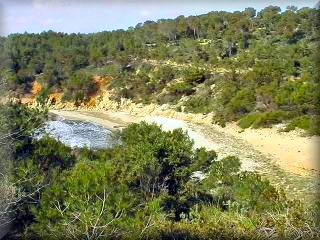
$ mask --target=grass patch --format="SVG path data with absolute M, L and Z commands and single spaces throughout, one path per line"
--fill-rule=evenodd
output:
M 265 127 L 269 127 L 275 124 L 283 122 L 285 120 L 292 118 L 292 114 L 284 111 L 278 110 L 280 111 L 274 111 L 259 113 L 252 113 L 247 115 L 243 117 L 238 121 L 238 125 L 243 129 L 251 127 L 256 128 Z
M 243 117 L 238 121 L 238 125 L 243 129 L 249 128 L 252 124 L 256 121 L 260 114 L 258 113 L 251 113 L 253 114 L 249 114 Z
M 309 135 L 320 135 L 320 120 L 317 116 L 312 117 L 308 115 L 304 115 L 296 117 L 294 117 L 294 113 L 290 112 L 280 111 L 271 111 L 273 112 L 256 113 L 252 113 L 247 115 L 243 117 L 238 121 L 238 125 L 243 129 L 251 127 L 256 128 L 265 127 L 269 127 L 275 124 L 280 123 L 284 121 L 289 121 L 286 125 L 283 131 L 288 132 L 296 129 L 297 128 L 305 130 Z
M 298 128 L 306 130 L 309 130 L 311 125 L 311 120 L 310 116 L 304 115 L 302 116 L 300 116 L 293 119 L 287 124 L 284 130 L 285 131 L 290 131 L 295 129 Z
M 309 134 L 312 135 L 318 135 L 319 137 L 320 133 L 320 120 L 319 116 L 315 116 L 310 118 L 310 127 L 308 131 Z

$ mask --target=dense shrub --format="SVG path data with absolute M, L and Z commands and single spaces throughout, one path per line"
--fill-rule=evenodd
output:
M 171 81 L 175 78 L 175 73 L 173 68 L 167 65 L 163 65 L 165 66 L 159 66 L 159 68 L 158 70 L 153 72 L 153 77 L 155 80 L 159 85 L 163 85 Z
M 187 112 L 198 113 L 208 113 L 212 111 L 213 111 L 213 106 L 212 108 L 213 100 L 210 96 L 206 97 L 200 96 L 192 96 L 184 103 L 185 109 Z
M 169 92 L 178 96 L 185 95 L 190 95 L 194 92 L 193 85 L 190 84 L 185 82 L 177 82 L 172 84 L 167 88 Z
M 181 76 L 185 82 L 192 84 L 199 84 L 204 82 L 208 77 L 208 73 L 207 73 L 202 69 L 193 67 L 185 69 L 182 73 L 182 76 Z
M 235 115 L 236 119 L 237 118 L 242 115 L 246 114 L 252 111 L 255 105 L 255 101 L 256 99 L 254 93 L 251 89 L 245 89 L 238 91 L 236 94 L 230 101 L 226 106 L 226 107 L 225 111 L 228 112 L 228 111 Z
M 300 234 L 307 238 L 319 237 L 319 233 L 309 211 L 299 203 L 288 200 L 282 191 L 277 189 L 257 173 L 242 172 L 240 160 L 236 157 L 230 156 L 219 160 L 215 151 L 207 151 L 203 148 L 195 149 L 188 135 L 180 129 L 164 132 L 160 127 L 143 123 L 132 124 L 121 131 L 115 133 L 113 138 L 115 143 L 111 148 L 97 151 L 88 149 L 73 150 L 54 140 L 46 137 L 38 141 L 33 141 L 30 146 L 32 150 L 24 160 L 19 162 L 14 174 L 16 178 L 22 180 L 17 186 L 23 192 L 28 194 L 17 203 L 16 220 L 24 233 L 24 238 L 77 238 L 91 237 L 95 239 L 99 236 L 116 239 L 138 238 L 147 239 L 174 239 L 178 238 L 199 239 L 231 239 L 239 237 L 250 239 L 258 237 L 262 239 L 270 237 L 263 229 L 272 229 L 274 238 L 289 239 Z M 195 170 L 200 172 L 204 178 L 201 182 L 194 174 Z
M 139 210 L 138 204 L 132 192 L 128 191 L 128 187 L 119 181 L 112 165 L 105 162 L 87 162 L 80 162 L 70 171 L 61 176 L 59 180 L 46 189 L 41 195 L 41 202 L 38 208 L 34 209 L 35 218 L 36 222 L 32 226 L 30 231 L 41 238 L 78 238 L 90 237 L 96 240 L 100 235 L 109 238 L 124 238 L 129 235 L 134 236 L 138 236 L 139 231 L 142 231 L 143 222 L 139 222 Z
M 44 136 L 39 140 L 35 140 L 32 145 L 33 146 L 33 150 L 31 158 L 37 166 L 45 172 L 48 172 L 53 169 L 57 168 L 63 170 L 70 169 L 74 164 L 76 160 L 74 155 L 71 150 L 71 148 L 66 146 L 60 142 L 48 136 Z
M 91 96 L 96 94 L 99 89 L 98 90 L 98 85 L 94 82 L 91 75 L 87 73 L 82 71 L 74 73 L 70 78 L 69 77 L 66 81 L 64 85 L 65 90 L 63 98 L 65 100 L 71 100 L 76 102 L 80 102 L 86 100 Z

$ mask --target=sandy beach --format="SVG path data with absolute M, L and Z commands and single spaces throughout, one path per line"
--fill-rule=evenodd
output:
M 112 129 L 124 127 L 130 123 L 144 121 L 161 125 L 164 130 L 171 130 L 177 128 L 183 128 L 195 142 L 195 147 L 204 147 L 215 150 L 220 147 L 215 141 L 214 136 L 210 136 L 207 130 L 210 128 L 225 135 L 246 143 L 258 151 L 272 159 L 272 161 L 286 171 L 296 174 L 305 175 L 311 171 L 317 173 L 320 171 L 318 162 L 317 147 L 320 142 L 319 137 L 307 137 L 301 136 L 297 131 L 287 132 L 279 132 L 276 128 L 254 129 L 247 129 L 243 131 L 234 123 L 228 125 L 224 128 L 216 125 L 204 126 L 200 129 L 195 125 L 179 119 L 175 119 L 162 116 L 138 116 L 123 112 L 93 111 L 87 111 L 83 110 L 79 111 L 50 110 L 50 112 L 68 119 L 89 121 L 100 124 L 107 128 Z M 251 164 L 247 163 L 248 170 Z
M 286 132 L 279 132 L 277 128 L 251 129 L 247 129 L 242 132 L 236 124 L 229 124 L 224 130 L 225 132 L 242 139 L 246 141 L 259 151 L 269 155 L 278 164 L 284 169 L 297 174 L 301 174 L 307 171 L 314 171 L 318 172 L 320 171 L 317 147 L 320 145 L 320 138 L 315 136 L 311 137 L 301 136 L 301 133 L 296 131 Z
M 174 129 L 181 128 L 187 132 L 190 138 L 194 140 L 194 144 L 196 148 L 204 147 L 208 149 L 213 149 L 215 144 L 209 139 L 199 132 L 195 131 L 189 127 L 187 123 L 182 120 L 174 119 L 161 116 L 144 116 L 144 117 L 132 115 L 124 112 L 112 112 L 100 111 L 102 112 L 94 111 L 76 111 L 54 110 L 50 110 L 51 113 L 61 116 L 67 119 L 74 120 L 83 120 L 99 124 L 109 129 L 116 129 L 124 127 L 131 123 L 137 123 L 143 121 L 150 123 L 155 123 L 162 126 L 163 130 L 169 131 Z

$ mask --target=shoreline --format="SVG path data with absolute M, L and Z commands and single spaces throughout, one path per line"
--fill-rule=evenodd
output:
M 142 114 L 143 110 L 139 113 L 134 113 L 131 111 L 117 111 L 95 110 L 50 110 L 49 112 L 71 120 L 82 120 L 97 123 L 111 130 L 124 127 L 131 123 L 145 121 L 149 123 L 153 122 L 162 126 L 166 130 L 171 130 L 177 128 L 182 128 L 187 131 L 189 136 L 195 141 L 195 147 L 205 147 L 208 149 L 215 149 L 219 148 L 215 142 L 214 136 L 218 133 L 227 136 L 226 140 L 233 138 L 251 146 L 257 151 L 270 158 L 272 162 L 287 172 L 303 176 L 311 174 L 319 174 L 320 170 L 316 153 L 316 147 L 320 142 L 320 138 L 315 136 L 311 137 L 303 137 L 297 131 L 287 132 L 279 132 L 275 127 L 271 128 L 257 129 L 249 129 L 243 130 L 234 123 L 229 123 L 225 128 L 212 124 L 208 124 L 204 121 L 200 121 L 198 125 L 195 121 L 189 121 L 190 117 L 188 114 L 187 119 L 180 116 L 176 117 L 174 114 L 154 113 Z M 245 169 L 249 171 L 253 163 L 247 162 Z M 208 133 L 210 128 L 212 134 Z

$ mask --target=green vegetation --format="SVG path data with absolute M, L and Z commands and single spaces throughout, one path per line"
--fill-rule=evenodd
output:
M 113 93 L 113 99 L 120 102 L 121 98 L 128 98 L 135 102 L 178 105 L 189 112 L 200 113 L 214 112 L 213 122 L 224 124 L 229 121 L 235 121 L 257 113 L 269 120 L 263 120 L 255 126 L 264 126 L 275 121 L 270 117 L 276 112 L 284 112 L 291 118 L 304 115 L 313 118 L 318 113 L 317 96 L 318 86 L 316 64 L 316 57 L 318 41 L 317 28 L 318 10 L 305 7 L 300 9 L 289 7 L 283 11 L 277 6 L 269 6 L 256 13 L 256 9 L 248 8 L 241 12 L 228 13 L 223 11 L 188 17 L 180 16 L 173 20 L 165 19 L 140 23 L 126 31 L 121 30 L 91 34 L 66 34 L 49 31 L 38 34 L 14 34 L 0 39 L 2 79 L 12 89 L 11 94 L 18 96 L 28 94 L 35 79 L 44 87 L 38 99 L 44 101 L 47 94 L 59 91 L 64 92 L 64 100 L 72 100 L 78 105 L 100 90 L 92 79 L 93 75 L 111 76 L 112 80 L 107 86 Z M 279 121 L 288 121 L 280 116 Z M 306 128 L 306 124 L 296 126 Z
M 64 99 L 67 100 L 72 100 L 77 102 L 75 103 L 81 102 L 86 100 L 91 96 L 96 94 L 98 90 L 98 88 L 97 84 L 93 81 L 92 76 L 85 72 L 77 72 L 73 74 L 65 81 L 64 86 Z
M 108 149 L 96 150 L 71 148 L 48 136 L 38 139 L 33 138 L 33 133 L 47 118 L 47 111 L 38 109 L 32 109 L 20 104 L 0 104 L 0 226 L 9 222 L 14 223 L 7 239 L 320 239 L 319 224 L 319 206 L 310 206 L 296 199 L 289 199 L 282 189 L 278 189 L 257 173 L 242 171 L 240 160 L 235 156 L 228 156 L 220 159 L 215 152 L 203 148 L 195 149 L 193 142 L 182 129 L 164 132 L 158 126 L 145 123 L 133 124 L 113 134 L 114 145 Z M 311 134 L 319 135 L 319 75 L 316 66 L 320 62 L 317 57 L 319 40 L 318 29 L 319 9 L 289 7 L 284 11 L 275 6 L 269 6 L 256 13 L 256 9 L 251 8 L 231 13 L 223 11 L 188 17 L 180 16 L 172 20 L 147 21 L 129 29 L 89 34 L 67 34 L 50 31 L 37 34 L 13 34 L 7 37 L 0 37 L 0 87 L 5 86 L 10 97 L 30 96 L 34 81 L 40 82 L 41 90 L 36 97 L 40 103 L 45 103 L 49 94 L 63 92 L 63 101 L 71 101 L 78 105 L 89 100 L 101 90 L 110 90 L 112 100 L 119 102 L 124 98 L 143 104 L 169 104 L 182 111 L 207 114 L 213 113 L 213 122 L 224 125 L 229 121 L 237 121 L 242 128 L 270 127 L 274 124 L 285 123 L 284 132 L 300 128 Z M 107 77 L 107 84 L 101 84 L 95 80 L 94 75 Z
M 1 137 L 0 146 L 0 193 L 1 191 L 0 200 L 0 226 L 3 226 L 9 222 L 11 222 L 13 217 L 11 213 L 17 209 L 17 217 L 18 215 L 18 203 L 25 201 L 24 195 L 26 197 L 24 190 L 19 188 L 16 183 L 12 178 L 13 171 L 20 166 L 21 159 L 28 158 L 33 147 L 32 140 L 32 134 L 35 129 L 41 126 L 42 123 L 46 120 L 47 116 L 46 111 L 38 109 L 30 109 L 24 105 L 8 103 L 10 104 L 0 104 L 0 139 Z M 36 181 L 40 176 L 40 172 L 32 171 L 31 176 L 33 173 L 35 178 L 28 179 L 31 183 L 31 187 L 36 187 Z M 22 169 L 26 174 L 29 174 L 27 168 Z M 18 181 L 23 181 L 27 179 L 21 179 Z
M 184 105 L 187 112 L 198 113 L 208 113 L 212 111 L 212 107 L 213 101 L 210 97 L 206 96 L 193 96 L 187 100 Z
M 196 149 L 187 134 L 180 129 L 164 132 L 159 126 L 143 123 L 133 124 L 122 130 L 114 133 L 114 145 L 107 149 L 96 150 L 84 149 L 72 149 L 47 136 L 37 140 L 32 138 L 32 131 L 23 132 L 20 137 L 31 140 L 12 145 L 14 155 L 11 161 L 14 166 L 7 174 L 15 189 L 13 196 L 14 203 L 8 206 L 15 226 L 10 233 L 9 239 L 81 239 L 85 238 L 96 239 L 250 239 L 290 239 L 298 237 L 302 239 L 320 239 L 320 233 L 315 220 L 317 210 L 314 206 L 309 208 L 297 200 L 289 200 L 281 189 L 277 189 L 256 173 L 241 171 L 241 164 L 237 157 L 231 155 L 220 160 L 214 151 L 207 151 L 203 148 Z M 40 113 L 20 105 L 9 105 L 12 123 L 18 122 L 30 130 L 37 126 L 30 124 L 34 121 L 41 123 Z M 193 174 L 197 171 L 202 171 L 203 180 Z M 1 200 L 8 196 L 1 195 Z M 8 120 L 2 118 L 1 123 Z
M 309 116 L 299 116 L 301 117 L 297 117 L 291 120 L 287 126 L 286 126 L 285 130 L 287 131 L 294 130 L 296 128 L 298 128 L 306 130 L 310 129 L 311 120 Z
M 274 124 L 280 123 L 285 120 L 289 119 L 291 117 L 287 112 L 281 111 L 273 111 L 269 112 L 259 113 L 254 113 L 247 115 L 239 120 L 239 126 L 242 128 L 247 128 L 251 126 L 254 128 L 265 127 L 269 127 L 273 125 Z M 299 125 L 300 128 L 304 127 L 301 125 Z M 295 123 L 297 122 L 293 122 L 291 123 Z M 295 120 L 292 121 L 296 121 L 296 118 Z M 307 128 L 302 128 L 305 129 Z
M 245 129 L 251 127 L 259 117 L 261 115 L 258 113 L 252 113 L 250 114 L 245 116 L 238 121 L 238 125 L 243 129 Z

